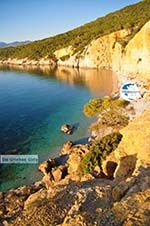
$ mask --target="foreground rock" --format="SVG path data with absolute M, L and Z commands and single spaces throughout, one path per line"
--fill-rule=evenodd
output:
M 0 194 L 0 225 L 4 225 L 1 223 L 7 219 L 7 220 L 17 217 L 22 211 L 23 210 L 25 201 L 33 194 L 35 193 L 43 187 L 42 183 L 36 182 L 35 185 L 29 186 L 23 186 L 16 189 L 12 189 L 6 192 L 1 192 Z
M 31 225 L 36 225 L 34 226 L 42 225 L 47 226 L 52 225 L 63 226 L 84 225 L 91 226 L 95 225 L 104 226 L 123 226 L 134 225 L 145 226 L 149 226 L 150 218 L 150 201 L 149 203 L 150 195 L 150 167 L 139 169 L 137 176 L 132 176 L 122 180 L 118 183 L 115 179 L 114 181 L 103 179 L 95 179 L 84 182 L 72 183 L 68 185 L 54 187 L 48 190 L 42 189 L 27 199 L 24 209 L 15 219 L 7 220 L 10 225 L 20 226 Z M 145 182 L 145 186 L 144 186 L 143 179 Z

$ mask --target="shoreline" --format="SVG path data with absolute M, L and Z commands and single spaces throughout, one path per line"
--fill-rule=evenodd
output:
M 110 184 L 113 188 L 118 182 L 114 181 L 108 177 L 108 178 L 103 175 L 97 178 L 97 171 L 95 175 L 89 174 L 85 175 L 80 178 L 77 174 L 77 168 L 81 157 L 88 153 L 89 147 L 89 142 L 84 145 L 80 144 L 75 144 L 69 141 L 64 144 L 61 150 L 55 158 L 49 159 L 45 161 L 38 166 L 39 169 L 43 174 L 42 180 L 41 180 L 29 185 L 24 185 L 20 187 L 10 189 L 6 191 L 0 193 L 0 203 L 3 202 L 4 204 L 3 208 L 0 207 L 0 213 L 3 212 L 4 216 L 7 216 L 3 220 L 4 223 L 9 222 L 8 213 L 5 213 L 5 208 L 7 208 L 7 202 L 4 200 L 8 200 L 8 197 L 11 197 L 18 202 L 17 207 L 17 211 L 10 198 L 9 204 L 11 207 L 9 210 L 9 214 L 10 218 L 16 214 L 23 212 L 25 212 L 29 209 L 34 207 L 35 203 L 40 202 L 42 203 L 44 199 L 49 198 L 53 200 L 57 194 L 59 192 L 66 187 L 69 186 L 73 189 L 75 183 L 79 183 L 79 187 L 81 186 L 80 183 L 90 183 L 90 186 L 93 186 L 96 181 L 101 185 L 102 181 L 106 179 L 107 181 L 106 185 Z M 141 115 L 146 109 L 150 108 L 150 90 L 145 87 L 146 81 L 141 80 L 133 78 L 131 79 L 129 75 L 130 80 L 136 82 L 140 87 L 142 96 L 140 100 L 134 101 L 130 104 L 135 110 L 134 116 L 130 118 L 129 124 L 135 119 Z M 119 81 L 120 83 L 129 79 L 123 77 Z M 19 196 L 16 194 L 20 194 Z
M 145 85 L 147 81 L 140 79 L 142 80 L 137 79 L 131 75 L 125 78 L 125 76 L 120 77 L 120 72 L 115 72 L 118 76 L 118 81 L 120 86 L 122 82 L 130 81 L 135 82 L 140 87 L 141 91 L 141 96 L 140 100 L 132 101 L 132 107 L 134 107 L 135 111 L 135 116 L 133 117 L 136 117 L 142 114 L 146 109 L 150 108 L 150 90 L 147 90 L 145 87 Z M 57 153 L 53 153 L 50 158 L 52 158 L 54 159 L 61 155 L 61 151 L 63 148 L 61 150 L 61 146 L 57 149 Z M 12 188 L 7 190 L 2 192 L 8 192 L 8 191 L 13 189 L 17 189 L 18 187 L 14 188 Z M 36 180 L 31 186 L 32 186 L 38 182 Z M 76 140 L 76 142 L 74 142 L 74 145 L 78 145 Z M 37 67 L 41 65 L 33 65 Z M 141 107 L 142 106 L 141 112 L 139 108 L 140 107 Z M 32 66 L 30 65 L 24 65 L 26 66 Z M 11 154 L 9 152 L 9 150 L 7 154 Z M 24 185 L 26 186 L 30 186 L 31 185 Z M 91 121 L 95 121 L 94 119 Z M 24 186 L 23 184 L 21 187 Z M 24 66 L 23 65 L 19 65 L 22 66 Z M 68 67 L 66 66 L 65 66 L 66 68 Z M 138 101 L 140 102 L 138 103 L 137 101 Z M 89 132 L 86 133 L 89 134 Z M 12 64 L 7 64 L 10 65 Z M 86 68 L 89 69 L 91 68 Z M 148 97 L 149 99 L 146 98 Z M 17 66 L 19 66 L 18 64 Z M 15 153 L 17 153 L 16 151 Z M 14 67 L 14 64 L 13 65 Z M 64 144 L 65 146 L 65 143 Z

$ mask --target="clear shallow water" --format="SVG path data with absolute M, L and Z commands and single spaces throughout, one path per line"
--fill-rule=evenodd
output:
M 80 141 L 88 136 L 87 130 L 91 120 L 85 117 L 82 112 L 83 106 L 90 98 L 107 95 L 115 91 L 117 82 L 115 77 L 111 71 L 84 70 L 80 70 L 62 67 L 52 70 L 48 67 L 42 67 L 38 68 L 34 67 L 24 67 L 0 67 L 0 154 L 7 153 L 14 150 L 23 154 L 38 154 L 40 163 L 49 157 L 56 155 L 60 149 L 62 144 L 67 140 Z M 40 174 L 37 169 L 38 165 L 33 165 L 16 164 L 6 165 L 0 165 L 0 190 L 5 190 L 25 184 L 32 183 L 40 178 Z M 77 129 L 72 135 L 68 136 L 60 132 L 61 125 L 66 123 L 75 124 L 77 125 Z

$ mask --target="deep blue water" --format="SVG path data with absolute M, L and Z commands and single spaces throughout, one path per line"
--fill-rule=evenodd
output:
M 112 73 L 109 71 L 85 70 L 80 70 L 65 68 L 59 68 L 55 70 L 51 70 L 47 67 L 43 68 L 7 68 L 1 67 L 0 70 L 0 153 L 8 153 L 13 150 L 16 150 L 24 154 L 38 154 L 39 158 L 39 163 L 51 156 L 56 155 L 65 141 L 69 140 L 78 141 L 88 136 L 87 130 L 91 120 L 85 117 L 82 112 L 83 106 L 90 98 L 100 96 L 109 95 L 114 89 L 113 84 Z M 0 180 L 1 178 L 0 190 L 4 190 L 22 185 L 31 183 L 40 178 L 40 174 L 37 169 L 39 165 L 26 165 L 22 164 L 14 165 L 0 164 Z M 77 125 L 77 129 L 72 135 L 68 136 L 60 132 L 61 125 L 66 123 L 75 124 Z

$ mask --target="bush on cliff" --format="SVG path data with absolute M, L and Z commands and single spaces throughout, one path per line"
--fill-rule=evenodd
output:
M 80 169 L 81 174 L 91 173 L 97 165 L 100 166 L 101 166 L 102 161 L 106 158 L 106 156 L 110 154 L 110 153 L 116 149 L 122 138 L 122 135 L 119 133 L 113 133 L 111 134 L 106 136 L 99 141 L 96 141 L 91 145 L 89 153 L 86 154 L 81 162 L 79 167 Z
M 108 98 L 100 99 L 102 98 L 97 99 L 93 99 L 88 102 L 90 103 L 85 104 L 83 111 L 86 116 L 88 117 L 92 117 L 96 115 L 98 115 L 98 121 L 90 126 L 90 130 L 98 130 L 102 128 L 103 127 L 110 127 L 114 128 L 123 127 L 127 125 L 129 120 L 128 117 L 125 112 L 125 107 L 129 103 L 121 99 L 113 99 L 110 97 L 106 97 Z
M 107 97 L 103 98 L 97 98 L 97 99 L 95 98 L 90 100 L 89 103 L 85 104 L 84 107 L 83 111 L 86 116 L 89 117 L 93 117 L 98 114 L 100 114 L 104 112 L 110 112 L 114 110 L 118 110 L 123 109 L 127 106 L 128 102 L 122 99 L 114 99 L 110 97 Z

